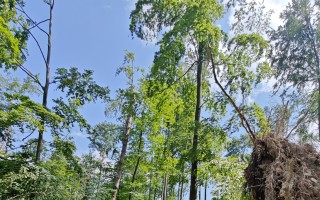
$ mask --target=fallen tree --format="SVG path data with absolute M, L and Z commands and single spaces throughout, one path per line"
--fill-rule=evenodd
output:
M 300 200 L 320 200 L 320 155 L 310 144 L 298 145 L 290 142 L 286 139 L 276 137 L 271 135 L 255 139 L 253 151 L 251 155 L 251 161 L 245 171 L 245 177 L 247 182 L 247 186 L 252 194 L 255 200 L 291 200 L 295 199 Z

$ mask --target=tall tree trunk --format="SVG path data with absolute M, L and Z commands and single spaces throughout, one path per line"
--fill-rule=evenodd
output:
M 99 190 L 100 192 L 101 182 L 102 172 L 103 162 L 105 159 L 106 155 L 104 154 L 99 156 L 101 157 L 100 163 L 99 170 L 98 180 L 98 184 L 96 188 L 95 194 L 95 198 L 93 199 L 97 200 L 98 198 Z
M 169 131 L 170 124 L 171 123 L 167 122 L 167 127 L 168 127 L 166 131 L 165 130 L 165 135 L 163 136 L 165 136 L 164 140 L 165 138 L 164 148 L 162 158 L 163 156 L 163 162 L 165 162 L 167 157 L 166 152 L 167 154 L 168 137 L 169 139 L 170 129 Z M 162 200 L 166 200 L 167 198 L 167 186 L 168 180 L 167 169 L 165 166 L 164 174 L 165 172 L 163 181 L 162 196 Z
M 205 180 L 205 184 L 204 193 L 204 200 L 207 200 L 207 180 Z
M 51 46 L 52 26 L 52 20 L 53 14 L 54 0 L 50 0 L 49 4 L 50 6 L 49 28 L 48 37 L 47 51 L 46 68 L 46 73 L 45 84 L 43 88 L 43 97 L 42 106 L 45 108 L 47 108 L 47 103 L 50 80 L 50 68 L 51 50 Z M 42 116 L 41 119 L 42 130 L 39 130 L 38 142 L 37 144 L 36 157 L 35 161 L 37 164 L 40 160 L 41 154 L 43 147 L 43 136 L 45 124 L 45 116 Z
M 177 191 L 177 199 L 179 200 L 180 194 L 181 180 L 181 175 L 179 175 L 179 179 Z
M 117 174 L 116 175 L 114 185 L 114 191 L 112 200 L 116 200 L 121 178 L 123 166 L 124 164 L 124 159 L 125 157 L 128 144 L 129 136 L 131 128 L 132 120 L 132 116 L 130 115 L 128 115 L 127 118 L 125 125 L 125 130 L 124 137 L 122 143 L 122 148 L 118 164 Z
M 139 140 L 138 151 L 139 155 L 135 166 L 134 172 L 133 174 L 131 183 L 133 184 L 135 180 L 136 176 L 140 161 L 141 157 L 140 152 L 141 154 L 142 142 L 142 130 L 140 133 Z M 129 196 L 129 200 L 133 199 L 132 198 L 132 193 L 130 193 Z
M 198 158 L 197 154 L 198 144 L 198 137 L 200 126 L 201 106 L 201 100 L 202 80 L 202 73 L 203 57 L 204 47 L 205 47 L 203 42 L 199 43 L 198 51 L 197 72 L 197 93 L 196 100 L 195 117 L 194 121 L 195 127 L 194 126 L 193 146 L 192 151 L 193 153 L 191 171 L 190 195 L 190 200 L 196 200 L 197 196 L 197 174 Z
M 162 196 L 162 200 L 166 200 L 167 198 L 167 181 L 168 183 L 167 178 L 167 174 L 165 174 L 164 177 L 163 183 Z
M 319 138 L 318 139 L 320 140 L 320 78 L 318 78 L 318 135 Z M 320 76 L 320 71 L 318 74 L 318 77 Z
M 182 179 L 180 191 L 180 195 L 179 200 L 182 200 L 183 198 L 183 188 L 184 184 L 183 179 Z
M 174 187 L 175 189 L 175 185 L 172 185 L 170 188 L 169 197 L 172 196 L 170 197 L 174 197 L 175 192 Z
M 151 196 L 152 190 L 151 192 L 152 188 L 152 182 L 153 174 L 151 171 L 150 176 L 149 181 L 150 179 L 149 186 L 149 193 L 148 197 L 149 195 L 148 200 L 151 200 Z M 151 164 L 153 160 L 154 159 L 151 159 Z

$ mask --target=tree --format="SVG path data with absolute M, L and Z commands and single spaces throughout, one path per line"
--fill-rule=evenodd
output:
M 5 51 L 0 55 L 2 56 L 1 65 L 5 65 L 7 70 L 11 69 L 16 70 L 18 66 L 27 76 L 29 81 L 32 80 L 42 95 L 42 109 L 34 109 L 36 115 L 33 124 L 38 123 L 34 129 L 31 129 L 32 133 L 28 137 L 37 129 L 39 132 L 35 162 L 39 162 L 40 158 L 43 140 L 43 132 L 50 131 L 56 135 L 62 134 L 63 130 L 68 130 L 77 123 L 82 128 L 90 129 L 89 125 L 79 112 L 79 108 L 90 102 L 94 102 L 98 99 L 107 100 L 109 91 L 108 87 L 102 87 L 96 84 L 92 77 L 93 73 L 91 70 L 85 70 L 82 74 L 78 69 L 73 67 L 69 69 L 62 68 L 58 68 L 54 77 L 50 74 L 51 44 L 52 23 L 53 17 L 54 0 L 44 2 L 49 5 L 49 18 L 38 23 L 32 19 L 24 9 L 24 1 L 7 0 L 1 3 L 1 20 L 3 17 L 2 29 L 6 30 L 4 37 L 5 41 L 16 41 L 11 43 L 7 42 L 0 47 L 7 47 L 10 51 Z M 45 65 L 45 80 L 42 84 L 38 75 L 35 75 L 23 65 L 26 53 L 25 41 L 29 36 L 35 40 L 38 46 Z M 48 106 L 48 100 L 49 86 L 55 84 L 57 89 L 65 93 L 65 98 L 62 97 L 52 100 L 54 104 L 51 109 Z M 46 57 L 37 39 L 32 33 L 32 28 L 39 28 L 47 37 L 47 53 Z M 20 101 L 25 101 L 28 99 L 29 104 L 24 103 L 25 109 L 32 109 L 32 106 L 39 104 L 32 102 L 33 94 L 27 94 L 30 96 L 22 96 L 19 94 L 10 95 L 11 101 L 15 100 Z M 49 22 L 48 32 L 38 25 L 45 22 Z M 21 118 L 22 122 L 30 123 L 30 118 Z M 28 24 L 22 19 L 27 18 Z M 10 61 L 10 58 L 14 59 L 16 62 Z M 20 123 L 18 122 L 11 125 L 16 125 Z M 52 116 L 56 116 L 55 120 Z M 20 56 L 18 60 L 17 56 Z
M 118 155 L 118 150 L 117 146 L 119 142 L 122 130 L 121 126 L 109 123 L 98 123 L 89 134 L 90 146 L 90 153 L 83 156 L 82 162 L 85 167 L 86 172 L 85 193 L 86 198 L 93 199 L 100 199 L 105 198 L 108 192 L 105 188 L 110 189 L 109 185 L 113 177 L 112 168 L 112 162 L 116 161 L 115 159 Z
M 309 111 L 314 114 L 309 116 L 315 121 L 318 121 L 319 126 L 318 130 L 320 139 L 320 100 L 319 96 L 320 90 L 320 62 L 319 53 L 320 47 L 319 42 L 320 35 L 319 30 L 320 22 L 319 11 L 320 5 L 317 1 L 303 0 L 293 0 L 282 13 L 280 17 L 284 22 L 284 25 L 279 26 L 277 30 L 271 32 L 271 39 L 274 43 L 273 53 L 271 58 L 272 64 L 276 71 L 276 77 L 279 81 L 275 86 L 277 90 L 280 86 L 286 86 L 291 84 L 298 92 L 309 99 L 314 98 L 314 100 L 309 100 L 310 103 L 316 102 L 316 107 L 310 105 L 311 108 L 316 108 Z M 288 87 L 285 91 L 288 91 Z
M 120 100 L 120 104 L 115 106 L 115 108 L 119 108 L 121 115 L 120 119 L 125 120 L 122 138 L 122 146 L 117 165 L 117 171 L 115 177 L 114 184 L 113 188 L 114 192 L 111 199 L 116 200 L 119 189 L 124 163 L 125 158 L 129 140 L 130 133 L 133 125 L 133 120 L 136 114 L 137 105 L 138 101 L 138 94 L 135 90 L 134 79 L 134 74 L 135 70 L 133 65 L 134 59 L 134 54 L 127 51 L 124 60 L 124 65 L 118 69 L 117 73 L 124 72 L 128 79 L 127 83 L 129 87 L 125 90 L 119 89 L 118 94 L 116 105 Z
M 202 85 L 202 71 L 206 47 L 205 40 L 207 37 L 206 33 L 212 33 L 209 37 L 214 35 L 218 30 L 213 26 L 206 26 L 206 24 L 213 24 L 222 14 L 222 7 L 216 3 L 216 1 L 191 2 L 187 1 L 174 2 L 164 1 L 150 3 L 143 1 L 137 1 L 136 8 L 131 15 L 132 22 L 130 28 L 132 32 L 142 39 L 148 39 L 149 32 L 145 32 L 143 27 L 147 27 L 147 31 L 150 31 L 151 36 L 156 36 L 160 32 L 163 27 L 173 26 L 172 30 L 165 33 L 160 43 L 160 49 L 155 58 L 155 64 L 152 73 L 157 73 L 162 72 L 167 73 L 169 71 L 174 72 L 168 78 L 169 84 L 172 83 L 176 66 L 185 54 L 186 48 L 185 41 L 191 31 L 196 43 L 197 55 L 196 65 L 197 67 L 197 92 L 194 119 L 194 128 L 193 145 L 192 150 L 194 153 L 191 160 L 192 164 L 191 174 L 190 195 L 190 199 L 196 199 L 197 192 L 196 188 L 197 170 L 198 160 L 197 156 L 198 142 L 198 138 L 200 126 Z M 149 4 L 150 7 L 147 11 L 142 10 Z M 143 15 L 142 13 L 148 13 L 147 15 Z M 169 69 L 166 72 L 165 68 Z
M 225 93 L 217 91 L 209 98 L 208 105 L 202 105 L 204 81 L 203 74 L 209 62 L 212 66 L 216 84 L 220 84 L 216 76 L 218 74 L 222 81 L 227 83 L 225 87 L 232 95 L 240 92 L 244 97 L 247 96 L 252 88 L 252 84 L 259 82 L 266 74 L 269 70 L 269 66 L 264 62 L 259 62 L 262 57 L 266 55 L 266 51 L 268 44 L 262 37 L 255 33 L 238 35 L 231 39 L 216 25 L 216 21 L 223 17 L 223 6 L 214 0 L 210 1 L 198 0 L 200 1 L 149 1 L 141 0 L 136 3 L 136 7 L 131 14 L 131 21 L 130 30 L 140 38 L 146 40 L 157 38 L 162 33 L 162 37 L 158 43 L 161 49 L 155 54 L 154 65 L 150 73 L 159 80 L 171 86 L 177 79 L 177 67 L 180 62 L 186 62 L 192 60 L 191 52 L 192 52 L 194 64 L 190 64 L 190 70 L 196 65 L 197 94 L 195 101 L 196 102 L 194 114 L 194 127 L 192 153 L 190 159 L 192 167 L 191 170 L 190 200 L 196 199 L 197 193 L 197 180 L 199 156 L 199 137 L 201 113 L 201 107 L 206 106 L 217 114 L 224 114 L 227 101 Z M 250 69 L 253 62 L 258 62 L 257 75 Z M 214 58 L 210 60 L 210 56 Z M 217 119 L 221 118 L 216 116 Z

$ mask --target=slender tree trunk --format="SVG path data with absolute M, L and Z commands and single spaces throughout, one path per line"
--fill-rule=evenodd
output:
M 197 154 L 198 144 L 198 137 L 200 125 L 201 107 L 201 100 L 202 80 L 202 73 L 203 57 L 204 45 L 201 41 L 201 43 L 199 43 L 198 53 L 197 70 L 197 91 L 196 102 L 195 115 L 195 119 L 194 123 L 195 125 L 194 129 L 193 144 L 192 152 L 193 152 L 192 162 L 191 169 L 191 174 L 190 193 L 190 200 L 196 200 L 197 196 L 197 174 L 198 158 Z
M 183 188 L 184 184 L 183 179 L 182 179 L 180 191 L 180 195 L 179 200 L 182 200 L 183 198 Z
M 199 200 L 201 200 L 201 187 L 199 187 L 198 196 L 199 194 Z
M 164 177 L 163 183 L 162 196 L 162 200 L 166 200 L 167 198 L 167 174 L 165 174 Z
M 317 65 L 318 65 L 317 68 L 317 74 L 318 90 L 318 98 L 317 96 L 318 102 L 317 100 L 318 106 L 317 104 L 318 108 L 318 136 L 320 141 L 320 59 L 316 48 L 314 46 L 314 50 L 316 55 Z
M 180 194 L 181 180 L 181 174 L 179 177 L 179 181 L 177 191 L 177 199 L 179 200 Z
M 169 198 L 170 196 L 173 197 L 175 192 L 174 189 L 175 185 L 173 185 L 169 188 L 172 188 L 170 189 Z
M 124 159 L 125 157 L 128 144 L 129 136 L 131 128 L 132 120 L 132 116 L 128 114 L 127 119 L 125 125 L 125 130 L 124 137 L 122 143 L 122 148 L 118 164 L 117 174 L 116 175 L 114 185 L 114 191 L 112 200 L 116 200 L 122 174 L 122 171 L 124 163 Z
M 162 198 L 160 199 L 165 200 L 167 199 L 167 181 L 168 183 L 167 171 L 166 166 L 164 172 L 165 172 L 163 182 L 162 194 Z M 163 157 L 163 162 L 165 162 L 167 157 L 166 153 L 167 153 L 168 138 L 170 133 L 169 127 L 170 125 L 171 124 L 167 123 L 168 128 L 165 132 L 165 141 L 164 145 L 165 144 L 162 157 Z
M 148 197 L 149 195 L 148 200 L 151 200 L 151 196 L 152 190 L 151 192 L 152 188 L 152 183 L 153 173 L 151 172 L 150 176 L 149 189 L 149 193 Z M 152 162 L 153 158 L 152 160 L 151 158 L 151 164 Z
M 52 28 L 53 10 L 54 4 L 54 0 L 50 0 L 50 11 L 49 24 L 48 41 L 46 65 L 46 75 L 45 84 L 43 88 L 43 97 L 42 106 L 45 108 L 47 108 L 47 103 L 49 87 L 50 75 L 50 69 L 51 49 L 51 44 Z M 40 160 L 41 154 L 43 147 L 43 136 L 45 124 L 45 116 L 42 116 L 41 119 L 42 130 L 39 130 L 38 142 L 37 146 L 35 163 L 36 162 L 37 164 Z
M 204 200 L 207 200 L 207 179 L 205 182 L 204 195 Z
M 319 139 L 320 141 L 320 78 L 318 78 L 318 134 Z M 320 76 L 320 71 L 318 74 L 318 77 Z
M 132 178 L 132 179 L 131 183 L 133 184 L 135 180 L 137 172 L 141 158 L 141 154 L 140 156 L 142 145 L 142 131 L 140 132 L 139 141 L 138 150 L 139 156 L 136 163 L 134 171 Z M 129 196 L 129 200 L 133 199 L 132 198 L 132 193 L 130 193 Z
M 97 200 L 101 184 L 102 170 L 102 166 L 103 168 L 102 164 L 105 159 L 106 155 L 104 153 L 101 157 L 100 165 L 99 168 L 98 183 L 95 194 L 95 200 Z

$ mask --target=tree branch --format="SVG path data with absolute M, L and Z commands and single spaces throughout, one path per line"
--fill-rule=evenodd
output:
M 44 20 L 39 22 L 35 24 L 31 27 L 27 30 L 30 30 L 34 28 L 37 27 L 41 24 L 50 20 L 51 19 L 46 19 Z M 46 33 L 47 35 L 47 32 Z
M 44 30 L 30 17 L 19 3 L 16 4 L 18 4 L 20 8 L 15 7 L 17 8 L 16 9 L 22 13 L 35 25 L 36 25 L 37 28 L 48 36 L 49 34 Z
M 231 97 L 226 91 L 223 86 L 222 86 L 218 80 L 216 73 L 216 68 L 213 57 L 211 48 L 208 44 L 208 48 L 210 59 L 211 61 L 213 74 L 215 82 L 219 87 L 224 94 L 228 99 L 237 112 L 240 118 L 241 123 L 243 127 L 247 132 L 248 133 L 250 138 L 252 142 L 255 142 L 256 138 L 256 137 L 249 124 L 247 120 L 239 108 L 235 103 Z
M 32 37 L 36 43 L 39 49 L 43 59 L 45 63 L 46 64 L 47 64 L 47 60 L 46 60 L 42 49 L 40 45 L 40 44 L 36 38 L 29 29 L 24 28 L 24 30 L 28 31 L 28 32 Z M 21 25 L 19 21 L 19 23 L 23 28 L 22 23 Z
M 31 130 L 33 131 L 21 140 L 23 141 L 29 137 L 34 133 L 36 129 L 35 129 L 33 130 Z

